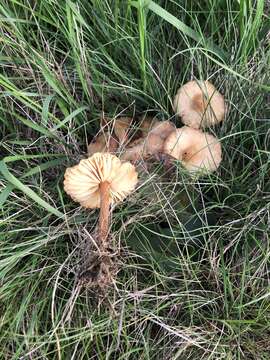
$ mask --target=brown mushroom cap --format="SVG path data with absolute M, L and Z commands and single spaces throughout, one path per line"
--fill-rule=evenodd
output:
M 100 184 L 107 181 L 110 185 L 110 203 L 116 203 L 123 200 L 124 198 L 134 190 L 138 180 L 138 175 L 133 165 L 127 162 L 123 163 L 114 155 L 107 153 L 96 153 L 90 158 L 81 160 L 79 164 L 67 169 L 65 173 L 64 186 L 65 191 L 69 194 L 74 201 L 78 202 L 85 208 L 100 208 Z
M 220 122 L 224 119 L 225 111 L 225 106 L 224 97 L 217 90 L 209 81 L 190 81 L 182 86 L 178 91 L 174 99 L 174 110 L 181 118 L 183 123 L 197 129 L 208 127 Z
M 177 129 L 169 135 L 164 144 L 164 152 L 181 161 L 181 162 L 186 169 L 192 172 L 202 171 L 205 172 L 212 172 L 217 169 L 222 159 L 222 152 L 220 143 L 217 138 L 212 135 L 190 127 L 184 126 L 184 127 Z

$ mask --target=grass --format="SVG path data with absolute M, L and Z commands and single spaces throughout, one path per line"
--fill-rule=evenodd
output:
M 0 169 L 1 208 L 0 259 L 0 359 L 266 359 L 270 358 L 269 329 L 269 256 L 270 150 L 269 123 L 269 6 L 267 2 L 237 1 L 102 1 L 98 0 L 56 1 L 2 0 L 0 7 L 0 123 L 1 164 Z M 83 241 L 87 240 L 97 221 L 97 211 L 84 212 L 63 192 L 63 174 L 65 169 L 85 156 L 87 144 L 98 130 L 100 114 L 153 114 L 162 119 L 170 119 L 180 126 L 172 111 L 172 99 L 178 87 L 187 81 L 195 78 L 210 79 L 225 95 L 229 112 L 222 126 L 211 130 L 221 139 L 224 153 L 222 164 L 217 173 L 199 180 L 192 179 L 178 166 L 172 178 L 166 180 L 160 174 L 165 171 L 156 163 L 143 177 L 138 191 L 115 210 L 112 231 L 114 247 L 123 247 L 121 258 L 122 267 L 115 286 L 104 300 L 76 285 L 76 271 Z

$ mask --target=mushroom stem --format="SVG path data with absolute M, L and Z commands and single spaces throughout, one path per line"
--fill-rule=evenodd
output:
M 100 183 L 99 188 L 100 186 L 100 206 L 99 227 L 99 236 L 100 250 L 104 250 L 106 248 L 105 244 L 107 239 L 109 226 L 109 220 L 110 198 L 110 183 L 107 181 L 105 181 Z

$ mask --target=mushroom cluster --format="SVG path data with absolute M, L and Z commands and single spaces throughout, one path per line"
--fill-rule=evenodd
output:
M 120 117 L 112 120 L 106 119 L 99 135 L 88 145 L 88 155 L 91 155 L 97 151 L 101 152 L 106 151 L 112 153 L 118 153 L 122 160 L 129 161 L 136 164 L 140 160 L 146 160 L 154 157 L 159 160 L 165 153 L 170 163 L 174 159 L 178 160 L 187 171 L 193 174 L 200 175 L 215 171 L 220 164 L 222 157 L 222 150 L 219 140 L 214 136 L 204 131 L 206 127 L 210 127 L 221 122 L 224 118 L 225 114 L 225 105 L 224 98 L 209 81 L 189 81 L 178 90 L 173 103 L 173 108 L 176 114 L 181 117 L 182 122 L 185 126 L 178 128 L 169 120 L 163 121 L 159 121 L 155 118 L 147 117 L 141 118 L 136 123 L 135 119 L 127 117 Z
M 176 129 L 173 123 L 169 121 L 158 121 L 156 118 L 148 117 L 140 117 L 136 123 L 134 118 L 126 117 L 121 117 L 114 119 L 103 119 L 103 125 L 101 128 L 99 133 L 88 146 L 88 156 L 90 156 L 97 152 L 101 152 L 118 153 L 122 160 L 135 162 L 142 159 L 147 159 L 152 156 L 157 155 L 163 151 L 164 142 L 168 135 Z
M 171 164 L 176 158 L 187 171 L 193 174 L 199 175 L 215 171 L 221 163 L 222 157 L 222 151 L 220 142 L 215 136 L 203 130 L 222 121 L 225 115 L 225 105 L 224 98 L 209 81 L 190 81 L 179 89 L 174 99 L 174 112 L 181 117 L 184 126 L 178 129 L 170 120 L 160 121 L 154 117 L 142 117 L 136 120 L 130 117 L 120 117 L 115 119 L 103 118 L 100 131 L 88 146 L 88 158 L 81 160 L 79 164 L 67 169 L 65 173 L 64 188 L 74 201 L 79 202 L 83 208 L 100 208 L 97 243 L 99 248 L 99 269 L 96 281 L 107 285 L 112 282 L 108 237 L 110 221 L 110 206 L 121 201 L 135 189 L 138 179 L 138 175 L 135 166 L 141 161 L 146 162 L 150 159 L 167 159 Z

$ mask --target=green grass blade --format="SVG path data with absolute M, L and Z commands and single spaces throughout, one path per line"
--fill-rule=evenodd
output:
M 41 118 L 41 124 L 46 127 L 48 123 L 49 113 L 49 107 L 52 100 L 54 96 L 54 94 L 53 94 L 46 96 L 46 97 L 43 104 Z
M 56 160 L 51 160 L 45 163 L 43 163 L 34 167 L 25 173 L 21 176 L 20 175 L 20 179 L 23 179 L 41 172 L 55 166 L 60 165 L 63 161 L 63 159 L 54 159 Z M 3 206 L 8 197 L 15 187 L 10 183 L 1 191 L 0 196 L 0 207 Z M 14 159 L 10 159 L 14 157 L 7 157 L 2 160 L 6 163 L 10 161 L 15 161 L 23 159 L 25 159 L 25 156 L 18 159 L 16 156 L 16 160 Z M 42 155 L 40 156 L 36 155 L 38 156 L 34 156 L 34 158 L 40 157 L 44 157 Z M 33 156 L 32 156 L 28 158 L 33 158 Z
M 176 17 L 163 8 L 159 5 L 153 1 L 148 2 L 150 3 L 147 2 L 147 7 L 156 14 L 175 27 L 179 30 L 185 35 L 186 35 L 196 41 L 200 45 L 205 44 L 206 48 L 207 49 L 214 53 L 219 57 L 225 60 L 228 58 L 228 54 L 222 49 L 221 49 L 210 41 L 204 38 L 197 32 L 185 24 Z
M 50 213 L 51 213 L 60 218 L 61 218 L 65 215 L 56 209 L 41 198 L 31 189 L 26 185 L 25 185 L 18 179 L 10 173 L 6 165 L 2 160 L 0 163 L 0 171 L 5 179 L 10 183 L 20 190 L 33 200 L 42 207 Z
M 89 106 L 83 106 L 75 110 L 71 113 L 62 121 L 53 129 L 56 130 L 62 127 L 67 123 L 69 122 L 75 117 L 79 114 L 83 112 L 84 111 L 89 109 Z

